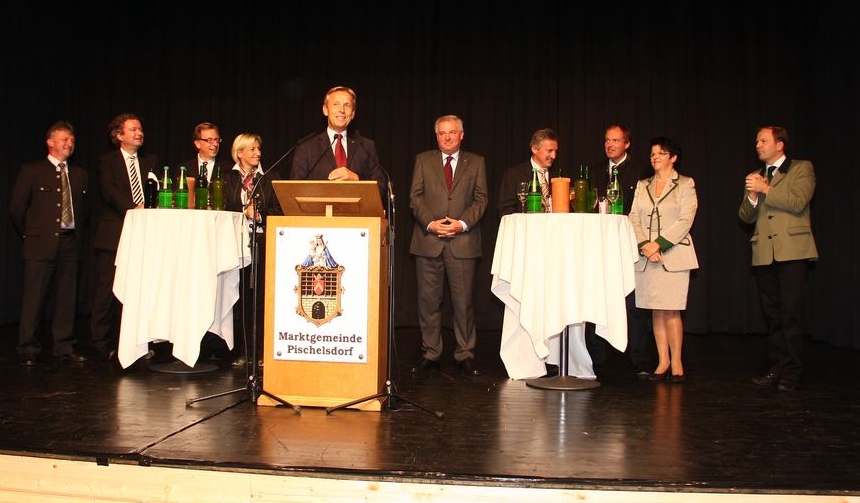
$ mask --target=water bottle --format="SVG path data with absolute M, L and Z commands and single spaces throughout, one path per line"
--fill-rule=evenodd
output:
M 618 177 L 618 169 L 615 165 L 607 189 L 607 199 L 609 202 L 609 214 L 623 214 L 623 193 Z
M 163 170 L 164 170 L 159 189 L 158 196 L 158 208 L 172 208 L 173 204 L 173 200 L 172 179 L 171 179 L 168 166 L 164 166 Z
M 533 170 L 533 177 L 529 185 L 529 190 L 526 199 L 526 213 L 539 213 L 543 212 L 542 195 L 541 186 L 538 180 L 537 171 Z
M 180 174 L 175 194 L 175 208 L 187 209 L 189 201 L 188 187 L 185 166 L 180 166 Z

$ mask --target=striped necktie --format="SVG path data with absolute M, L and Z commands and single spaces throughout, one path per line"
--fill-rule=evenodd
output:
M 129 156 L 129 162 L 128 171 L 130 180 L 133 199 L 135 205 L 139 205 L 143 204 L 144 200 L 142 188 L 135 161 L 135 156 Z
M 550 189 L 549 184 L 547 178 L 547 170 L 538 170 L 539 180 L 541 187 L 542 197 L 544 208 L 548 208 L 549 197 L 550 195 Z

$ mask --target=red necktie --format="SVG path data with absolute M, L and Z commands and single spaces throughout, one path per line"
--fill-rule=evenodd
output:
M 341 140 L 342 136 L 340 133 L 335 135 L 336 140 L 335 151 L 336 167 L 343 167 L 347 166 L 347 158 L 344 147 Z
M 444 168 L 444 171 L 447 188 L 450 193 L 453 185 L 453 171 L 452 167 L 451 162 L 453 158 L 452 156 L 447 156 L 446 161 Z

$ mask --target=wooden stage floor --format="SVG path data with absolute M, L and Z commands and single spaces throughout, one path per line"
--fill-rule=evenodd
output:
M 687 382 L 674 385 L 637 380 L 624 355 L 611 352 L 597 388 L 585 391 L 547 391 L 508 379 L 498 355 L 498 332 L 479 333 L 478 377 L 460 375 L 449 355 L 439 372 L 415 376 L 408 371 L 419 355 L 420 337 L 415 328 L 397 328 L 394 379 L 396 393 L 442 414 L 441 418 L 396 399 L 381 412 L 303 408 L 299 414 L 288 408 L 255 405 L 249 398 L 244 369 L 226 366 L 204 374 L 172 374 L 152 372 L 143 361 L 126 371 L 96 360 L 77 364 L 48 360 L 33 368 L 19 367 L 14 351 L 17 326 L 0 327 L 0 455 L 77 460 L 100 465 L 120 464 L 385 481 L 580 490 L 838 496 L 854 502 L 860 491 L 860 353 L 806 340 L 804 382 L 795 394 L 755 387 L 749 379 L 764 370 L 765 340 L 764 336 L 688 335 L 685 340 Z M 187 400 L 230 390 L 241 392 L 186 405 Z

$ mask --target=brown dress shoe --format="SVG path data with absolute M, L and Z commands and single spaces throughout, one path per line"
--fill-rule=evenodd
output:
M 752 382 L 757 385 L 762 386 L 772 386 L 776 385 L 779 381 L 779 376 L 776 372 L 772 371 L 768 371 L 767 373 L 759 377 L 752 378 Z
M 478 371 L 474 369 L 471 359 L 467 359 L 460 361 L 457 365 L 458 370 L 465 375 L 474 376 L 480 375 Z
M 77 363 L 81 363 L 86 362 L 88 358 L 73 351 L 69 352 L 58 356 L 58 357 L 63 360 Z
M 411 368 L 411 372 L 413 373 L 439 370 L 440 366 L 440 362 L 435 360 L 431 360 L 426 358 L 422 358 L 420 362 Z

